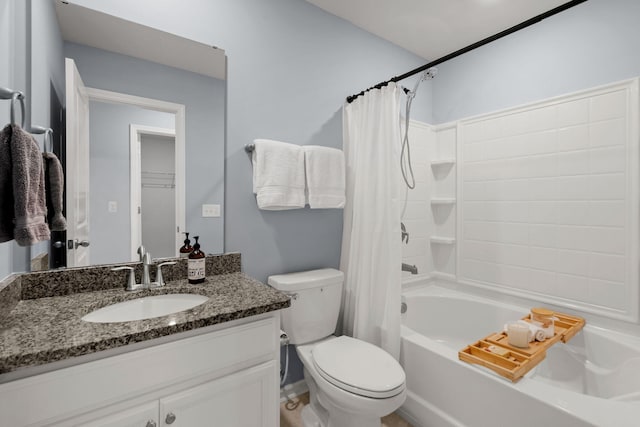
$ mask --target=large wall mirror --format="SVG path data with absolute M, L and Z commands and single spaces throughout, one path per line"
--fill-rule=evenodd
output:
M 66 115 L 59 127 L 54 150 L 65 163 L 67 184 L 65 197 L 68 227 L 66 233 L 54 233 L 49 251 L 50 262 L 53 267 L 114 263 L 138 260 L 137 247 L 144 245 L 154 258 L 176 256 L 186 232 L 200 236 L 200 242 L 206 253 L 223 253 L 223 223 L 226 71 L 226 57 L 223 50 L 147 27 L 61 0 L 55 0 L 55 12 L 60 40 L 46 40 L 46 46 L 39 46 L 45 38 L 33 37 L 32 56 L 51 51 L 51 45 L 60 45 L 65 59 L 64 70 L 53 69 L 64 82 L 64 99 L 51 99 L 52 111 L 61 104 Z M 32 8 L 49 7 L 41 2 L 33 2 Z

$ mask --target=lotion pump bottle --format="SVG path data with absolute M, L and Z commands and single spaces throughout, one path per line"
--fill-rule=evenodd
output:
M 189 234 L 190 233 L 186 232 L 184 233 L 186 237 L 184 241 L 184 245 L 181 247 L 179 249 L 180 258 L 187 258 L 189 255 L 193 250 L 193 248 L 190 243 L 189 236 Z
M 199 236 L 194 236 L 195 242 L 193 247 L 193 251 L 188 255 L 188 282 L 191 284 L 197 284 L 205 282 L 205 267 L 206 263 L 205 258 L 205 254 L 200 249 L 200 245 L 198 242 Z

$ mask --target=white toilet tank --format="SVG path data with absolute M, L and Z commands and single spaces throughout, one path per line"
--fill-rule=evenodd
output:
M 291 296 L 291 306 L 281 312 L 282 328 L 289 336 L 291 344 L 305 344 L 328 336 L 334 333 L 336 326 L 340 309 L 344 276 L 341 271 L 330 268 L 270 276 L 268 280 L 268 284 L 281 291 Z

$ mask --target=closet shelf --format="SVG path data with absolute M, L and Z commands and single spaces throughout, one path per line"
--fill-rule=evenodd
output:
M 435 160 L 431 161 L 431 166 L 433 167 L 446 166 L 450 166 L 455 164 L 456 163 L 455 159 L 451 158 L 446 158 L 448 159 L 443 159 Z
M 438 197 L 440 198 L 432 198 L 431 200 L 431 204 L 434 205 L 451 205 L 456 203 L 456 199 L 454 198 Z
M 430 242 L 435 244 L 439 244 L 450 245 L 455 244 L 456 239 L 451 237 L 450 237 L 431 236 L 433 237 L 430 237 Z

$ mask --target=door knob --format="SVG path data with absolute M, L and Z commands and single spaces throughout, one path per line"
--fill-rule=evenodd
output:
M 53 243 L 53 247 L 56 248 L 63 248 L 65 245 L 65 243 L 61 241 L 57 241 Z
M 146 427 L 157 427 L 156 422 L 153 420 L 149 420 L 146 425 Z
M 88 247 L 90 244 L 90 242 L 86 240 L 84 240 L 80 241 L 76 239 L 74 242 L 74 249 L 76 249 L 80 246 L 84 247 Z
M 176 415 L 170 412 L 171 413 L 168 413 L 165 419 L 166 424 L 172 424 L 176 419 Z

